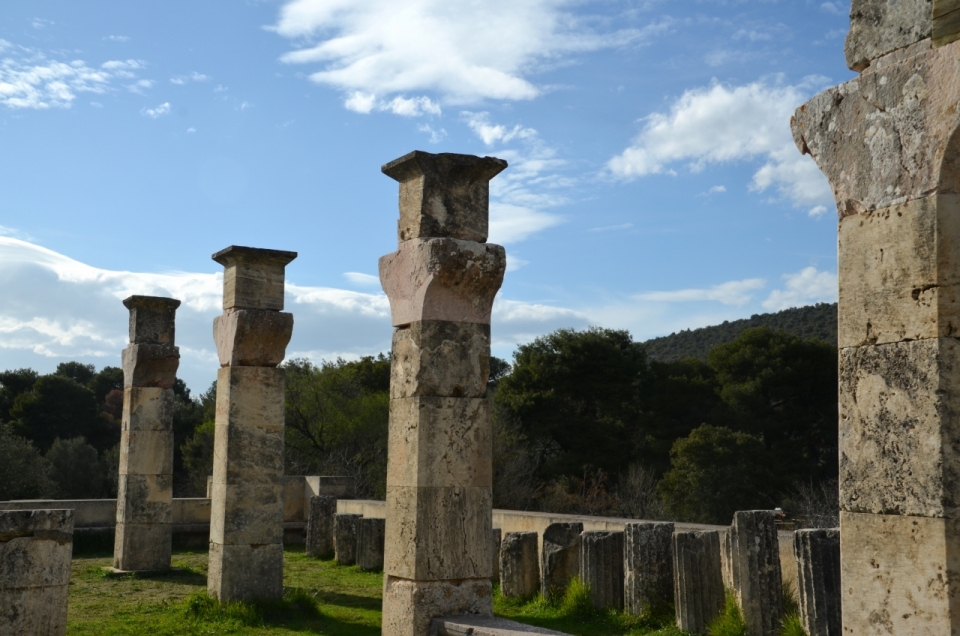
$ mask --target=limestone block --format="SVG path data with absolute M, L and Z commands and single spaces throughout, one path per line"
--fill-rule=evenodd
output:
M 69 586 L 65 584 L 38 588 L 0 588 L 0 636 L 63 636 L 66 632 Z
M 673 534 L 674 576 L 674 593 L 677 628 L 693 634 L 705 634 L 707 625 L 723 611 L 725 595 L 721 570 L 720 538 L 718 531 L 678 531 Z
M 390 575 L 418 581 L 427 581 L 451 579 L 490 578 L 492 560 L 490 534 L 492 519 L 492 493 L 490 487 L 417 487 L 388 486 L 386 497 L 386 542 L 385 571 Z
M 210 529 L 210 541 L 226 545 L 282 544 L 283 532 L 283 508 L 282 493 L 278 484 L 241 483 L 234 485 L 221 484 L 215 481 L 212 485 L 213 495 L 212 499 Z
M 72 534 L 64 531 L 49 531 L 45 537 L 42 531 L 38 531 L 42 536 L 20 536 L 4 541 L 0 540 L 0 596 L 9 588 L 38 588 L 65 585 L 69 583 L 72 554 Z
M 345 476 L 304 476 L 306 485 L 305 496 L 332 496 L 339 499 L 350 499 L 354 498 L 355 490 L 355 481 L 353 477 Z
M 393 399 L 423 396 L 458 397 L 485 397 L 489 375 L 490 343 L 490 328 L 488 324 L 447 322 L 443 321 L 420 321 L 394 330 L 392 351 L 390 391 Z
M 492 571 L 491 580 L 499 582 L 500 577 L 499 561 L 500 559 L 500 549 L 502 541 L 502 528 L 493 528 L 491 533 L 492 537 L 491 545 L 492 567 Z
M 137 344 L 173 345 L 175 341 L 175 317 L 176 309 L 180 306 L 181 301 L 169 298 L 133 295 L 123 301 L 124 306 L 129 309 L 129 342 Z
M 507 162 L 497 158 L 448 153 L 436 154 L 414 151 L 382 166 L 383 173 L 400 182 L 400 219 L 398 229 L 398 242 L 427 237 L 447 237 L 484 243 L 487 239 L 489 212 L 489 181 L 507 167 Z
M 841 626 L 840 533 L 839 529 L 816 529 L 812 530 L 799 530 L 794 533 L 794 551 L 798 565 L 798 584 L 797 588 L 801 619 L 809 636 L 838 636 L 842 635 Z
M 124 392 L 124 397 L 121 427 L 121 431 L 168 431 L 172 433 L 173 427 L 173 415 L 175 407 L 175 399 L 172 389 L 155 387 L 125 387 Z
M 960 409 L 960 343 L 950 337 L 848 349 L 840 351 L 839 374 L 839 399 L 840 503 L 843 511 L 956 518 L 960 509 L 960 429 L 954 424 Z
M 431 623 L 431 629 L 430 636 L 519 636 L 525 634 L 536 634 L 548 636 L 570 636 L 561 632 L 521 623 L 498 617 L 457 616 L 451 617 L 435 618 Z
M 172 475 L 153 475 L 121 474 L 119 478 L 116 516 L 118 522 L 145 524 L 159 523 L 164 524 L 172 524 Z
M 939 337 L 956 337 L 960 332 L 960 256 L 954 246 L 960 243 L 960 195 L 934 195 L 887 208 L 843 218 L 839 226 L 839 318 L 838 339 L 840 348 Z
M 733 557 L 737 562 L 735 584 L 735 591 L 747 629 L 746 636 L 778 636 L 783 608 L 782 587 L 778 534 L 773 511 L 737 511 L 734 516 L 731 532 L 736 538 Z
M 209 553 L 208 593 L 222 602 L 259 599 L 280 599 L 283 593 L 283 544 L 243 545 L 222 545 L 211 541 Z
M 413 239 L 402 243 L 398 251 L 380 258 L 379 267 L 381 284 L 390 301 L 393 326 L 397 327 L 420 321 L 434 320 L 455 322 L 489 324 L 493 300 L 502 283 L 506 265 L 505 250 L 500 246 L 446 238 Z
M 123 571 L 142 571 L 147 572 L 160 571 L 169 569 L 172 549 L 172 525 L 167 523 L 141 524 L 118 522 L 115 532 L 115 542 L 113 568 Z
M 529 599 L 536 595 L 540 584 L 540 574 L 538 562 L 538 536 L 536 532 L 507 532 L 501 544 L 499 563 L 501 593 L 508 598 Z
M 338 564 L 343 565 L 352 565 L 356 563 L 359 523 L 363 515 L 353 514 L 334 514 L 334 537 L 335 557 Z
M 219 421 L 215 433 L 215 458 L 221 449 L 226 457 L 223 461 L 214 463 L 213 483 L 239 484 L 246 482 L 261 484 L 273 484 L 282 493 L 280 482 L 283 475 L 283 431 L 267 430 L 252 426 L 234 425 L 219 426 Z
M 249 309 L 264 309 L 282 311 L 284 304 L 284 286 L 285 266 L 298 256 L 295 252 L 235 246 L 231 246 L 212 255 L 212 259 L 224 266 L 223 310 L 236 308 Z
M 886 0 L 852 0 L 850 17 L 851 25 L 846 41 L 845 50 L 847 65 L 851 70 L 862 71 L 878 58 L 897 49 L 903 48 L 931 36 L 933 7 L 932 0 L 897 0 L 893 2 Z
M 285 373 L 283 369 L 263 367 L 223 367 L 218 372 L 218 379 L 216 413 L 218 426 L 221 421 L 238 426 L 261 429 L 265 431 L 282 431 L 284 423 L 284 405 Z
M 492 586 L 489 579 L 472 579 L 452 581 L 418 581 L 386 576 L 384 587 L 382 636 L 427 636 L 432 618 L 443 616 L 460 615 L 492 616 Z
M 336 497 L 328 496 L 312 496 L 310 500 L 306 533 L 306 554 L 311 557 L 327 559 L 334 555 L 334 519 L 337 502 Z
M 294 321 L 293 314 L 270 310 L 256 309 L 230 309 L 214 319 L 213 334 L 221 366 L 276 367 L 284 360 L 287 346 L 292 336 Z
M 620 610 L 624 608 L 624 532 L 602 532 L 594 531 L 581 533 L 580 558 L 580 577 L 590 589 L 591 600 L 594 607 L 601 610 L 610 608 Z
M 362 569 L 368 571 L 382 571 L 384 562 L 385 536 L 385 520 L 381 518 L 361 518 L 359 522 L 356 552 L 356 563 Z
M 840 535 L 843 633 L 851 635 L 910 634 L 957 634 L 956 600 L 960 593 L 960 520 L 908 516 L 859 514 L 840 511 L 841 530 Z
M 387 487 L 492 487 L 492 434 L 489 402 L 484 398 L 415 397 L 391 400 L 388 444 Z
M 125 387 L 158 387 L 166 389 L 171 389 L 176 379 L 176 374 L 179 364 L 179 348 L 171 345 L 147 344 L 131 344 L 122 351 L 121 358 Z
M 723 580 L 725 588 L 731 590 L 735 589 L 736 585 L 735 581 L 739 580 L 739 574 L 734 571 L 738 565 L 738 560 L 734 558 L 736 547 L 736 535 L 732 532 L 732 528 L 728 528 L 719 531 L 720 536 L 721 556 L 721 567 Z
M 673 583 L 674 579 L 672 547 L 673 546 L 674 523 L 632 522 L 624 525 L 624 609 L 631 614 L 638 615 L 673 603 Z
M 172 475 L 173 471 L 174 443 L 174 438 L 172 430 L 168 431 L 160 430 L 145 430 L 135 431 L 121 430 L 119 474 L 131 475 L 135 474 Z
M 542 548 L 540 556 L 540 566 L 541 588 L 544 598 L 562 597 L 565 590 L 570 580 L 579 577 L 580 545 L 580 535 L 583 531 L 583 524 L 579 522 L 558 522 L 548 525 L 544 530 L 542 536 Z
M 933 0 L 932 29 L 933 46 L 937 47 L 945 45 L 960 39 L 960 4 L 955 0 Z

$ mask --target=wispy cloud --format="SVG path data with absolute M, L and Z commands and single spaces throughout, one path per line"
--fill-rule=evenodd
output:
M 142 115 L 155 119 L 169 114 L 171 110 L 171 106 L 169 102 L 161 104 L 154 108 L 144 108 L 140 111 Z
M 375 111 L 380 112 L 387 112 L 406 117 L 416 117 L 426 115 L 440 115 L 442 111 L 439 105 L 426 96 L 412 97 L 397 96 L 390 100 L 378 99 L 375 94 L 356 91 L 349 94 L 344 101 L 344 106 L 349 110 L 364 114 L 368 114 Z
M 129 36 L 115 35 L 109 35 L 102 38 L 105 41 L 123 42 L 121 43 L 129 42 L 131 38 Z
M 356 272 L 346 272 L 343 274 L 345 279 L 354 284 L 362 286 L 373 287 L 380 287 L 380 280 L 378 276 Z
M 803 306 L 819 302 L 836 302 L 838 293 L 838 281 L 836 273 L 819 270 L 815 267 L 811 266 L 792 274 L 783 274 L 784 288 L 773 290 L 769 296 L 763 303 L 763 307 L 770 311 L 778 311 L 789 308 Z
M 696 288 L 671 291 L 656 291 L 637 294 L 636 299 L 646 301 L 675 303 L 676 302 L 714 301 L 727 305 L 738 306 L 747 305 L 753 298 L 753 292 L 763 288 L 767 282 L 759 277 L 727 282 L 707 288 L 696 289 Z
M 178 75 L 170 78 L 170 82 L 176 85 L 184 85 L 190 82 L 205 82 L 210 80 L 209 76 L 197 72 L 193 72 L 188 75 Z
M 441 142 L 449 136 L 445 128 L 435 129 L 428 124 L 421 124 L 417 126 L 417 130 L 420 132 L 426 133 L 430 135 L 429 142 L 432 144 L 436 144 Z
M 596 227 L 586 230 L 589 232 L 604 232 L 622 230 L 628 229 L 633 227 L 633 223 L 624 223 L 624 224 Z

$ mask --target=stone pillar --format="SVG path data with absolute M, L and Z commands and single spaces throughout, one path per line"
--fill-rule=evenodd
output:
M 500 548 L 502 541 L 502 529 L 498 528 L 492 528 L 492 541 L 491 552 L 492 570 L 491 581 L 498 582 L 500 577 L 499 558 L 500 560 Z
M 282 362 L 293 328 L 293 314 L 283 313 L 285 266 L 297 256 L 292 252 L 232 246 L 214 254 L 213 259 L 224 266 L 223 314 L 214 320 L 214 335 L 221 367 L 218 373 L 208 584 L 209 593 L 223 602 L 256 598 L 280 598 L 282 594 L 283 558 L 283 493 L 282 489 L 284 438 L 284 370 L 276 367 Z
M 172 389 L 179 363 L 179 350 L 175 345 L 175 313 L 180 300 L 145 296 L 132 296 L 123 301 L 129 312 L 129 346 L 123 350 L 124 392 L 118 484 L 118 499 L 113 568 L 119 571 L 160 571 L 170 568 L 172 532 L 172 484 L 174 447 L 173 424 L 174 397 Z
M 842 635 L 841 624 L 840 546 L 840 529 L 816 529 L 814 530 L 799 530 L 794 533 L 794 551 L 798 566 L 798 594 L 801 619 L 809 636 L 838 636 Z
M 854 0 L 846 49 L 848 65 L 861 75 L 815 97 L 797 111 L 791 125 L 799 150 L 812 156 L 831 184 L 838 210 L 839 346 L 839 456 L 842 604 L 844 634 L 870 634 L 881 624 L 887 635 L 960 633 L 960 508 L 960 428 L 955 421 L 960 404 L 960 249 L 960 66 L 958 5 L 950 0 Z
M 356 561 L 360 568 L 367 571 L 379 571 L 383 570 L 385 543 L 385 518 L 361 518 L 359 521 L 356 554 Z
M 511 532 L 506 534 L 501 544 L 500 557 L 500 578 L 501 592 L 504 597 L 528 599 L 536 595 L 540 581 L 540 575 L 538 561 L 538 536 L 536 532 Z
M 341 565 L 352 565 L 356 563 L 356 556 L 360 522 L 362 515 L 358 514 L 351 514 L 337 513 L 334 517 L 334 542 L 336 562 Z
M 591 600 L 595 608 L 603 610 L 609 608 L 622 610 L 624 606 L 624 532 L 583 532 L 580 536 L 580 577 L 590 590 Z
M 72 510 L 24 510 L 20 511 L 0 511 L 0 636 L 63 636 L 66 632 L 69 582 L 71 570 L 74 518 Z
M 328 559 L 334 555 L 334 519 L 337 507 L 337 500 L 335 496 L 311 496 L 309 502 L 306 535 L 306 554 L 311 557 L 324 559 Z
M 674 523 L 638 522 L 625 523 L 624 532 L 624 608 L 630 614 L 639 615 L 658 607 L 673 604 L 674 564 L 672 551 L 674 527 Z
M 580 535 L 583 531 L 583 524 L 578 522 L 567 522 L 563 523 L 552 523 L 543 532 L 540 562 L 541 589 L 545 598 L 562 597 L 570 580 L 579 576 L 580 548 Z
M 674 593 L 677 628 L 693 634 L 705 634 L 708 623 L 721 614 L 724 608 L 725 596 L 721 566 L 720 536 L 718 531 L 689 531 L 673 533 L 674 575 Z
M 735 564 L 733 569 L 734 589 L 747 629 L 746 636 L 778 636 L 783 606 L 781 572 L 778 534 L 773 511 L 739 511 L 734 514 L 730 534 L 733 539 L 733 557 Z
M 503 160 L 452 154 L 433 154 L 416 151 L 383 166 L 384 173 L 400 182 L 399 250 L 380 259 L 380 280 L 392 306 L 393 342 L 386 506 L 386 541 L 383 634 L 387 636 L 426 636 L 432 617 L 457 614 L 491 614 L 492 443 L 489 406 L 485 396 L 489 373 L 490 321 L 493 299 L 502 282 L 507 258 L 503 247 L 487 244 L 489 180 L 507 166 Z

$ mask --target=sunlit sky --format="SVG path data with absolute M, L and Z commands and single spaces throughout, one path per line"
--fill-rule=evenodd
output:
M 826 180 L 792 142 L 788 121 L 794 109 L 820 90 L 853 77 L 842 59 L 850 3 L 803 0 L 655 0 L 578 2 L 557 0 L 362 0 L 90 2 L 32 0 L 0 3 L 0 369 L 27 366 L 49 373 L 63 359 L 117 367 L 127 336 L 123 298 L 131 294 L 171 295 L 185 301 L 177 314 L 182 376 L 196 392 L 210 384 L 218 367 L 210 327 L 220 309 L 221 269 L 209 255 L 232 244 L 298 251 L 288 270 L 287 307 L 297 322 L 288 355 L 319 360 L 386 352 L 390 345 L 389 306 L 376 278 L 378 257 L 396 249 L 397 183 L 380 173 L 380 165 L 412 150 L 490 155 L 507 159 L 511 166 L 491 183 L 491 242 L 506 245 L 510 267 L 493 313 L 494 354 L 509 358 L 516 345 L 559 328 L 595 326 L 628 329 L 636 340 L 837 297 L 835 209 Z

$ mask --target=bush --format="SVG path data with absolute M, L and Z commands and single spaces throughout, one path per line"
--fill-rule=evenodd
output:
M 52 467 L 51 475 L 55 486 L 55 495 L 57 499 L 84 499 L 99 498 L 103 496 L 103 479 L 97 451 L 81 437 L 64 440 L 56 438 L 45 457 Z
M 56 488 L 50 476 L 51 466 L 28 439 L 13 434 L 10 426 L 0 424 L 0 500 L 43 498 L 51 497 Z

